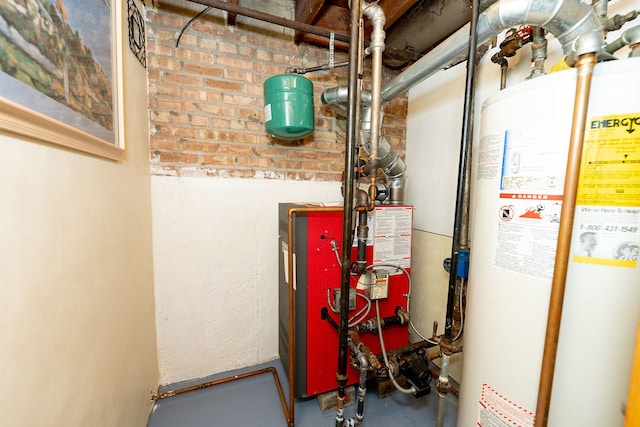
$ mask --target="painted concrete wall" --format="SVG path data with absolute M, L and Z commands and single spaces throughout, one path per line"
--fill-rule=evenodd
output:
M 0 393 L 0 426 L 19 426 L 84 427 L 88 426 L 137 427 L 145 425 L 151 407 L 150 393 L 156 390 L 158 375 L 153 304 L 153 284 L 151 236 L 151 206 L 148 149 L 145 70 L 127 49 L 125 56 L 125 77 L 126 152 L 124 161 L 113 162 L 0 133 L 0 243 L 0 299 L 3 305 L 0 315 L 0 376 L 3 383 Z
M 224 178 L 152 177 L 154 262 L 159 364 L 161 373 L 160 384 L 169 384 L 184 380 L 197 378 L 278 358 L 277 296 L 278 284 L 278 202 L 341 202 L 340 183 L 325 182 L 239 179 Z

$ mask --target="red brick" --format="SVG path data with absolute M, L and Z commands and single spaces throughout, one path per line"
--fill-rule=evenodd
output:
M 175 47 L 175 34 L 182 30 L 190 16 L 166 11 L 159 13 L 149 11 L 148 59 L 150 130 L 150 157 L 152 161 L 152 174 L 161 175 L 331 181 L 340 182 L 343 168 L 345 143 L 344 126 L 345 118 L 320 103 L 319 98 L 324 90 L 345 83 L 346 68 L 306 75 L 314 83 L 315 129 L 312 135 L 300 141 L 283 141 L 272 138 L 265 130 L 263 82 L 269 77 L 284 73 L 288 66 L 310 67 L 327 63 L 328 49 L 293 42 L 290 30 L 281 34 L 256 32 L 247 26 L 228 27 L 218 18 L 205 17 L 194 22 L 183 34 L 179 47 Z M 404 156 L 406 129 L 407 96 L 405 94 L 384 105 L 383 133 L 399 156 Z M 383 69 L 383 81 L 389 82 L 399 72 Z M 335 62 L 347 61 L 347 52 L 336 52 Z M 366 59 L 364 75 L 368 79 L 371 73 L 370 59 Z M 370 87 L 370 79 L 365 81 L 364 87 Z
M 205 87 L 214 89 L 218 90 L 229 91 L 241 91 L 242 85 L 238 83 L 225 81 L 221 80 L 205 79 Z
M 239 69 L 250 70 L 253 68 L 253 62 L 245 59 L 232 58 L 228 57 L 220 56 L 216 58 L 216 63 L 221 66 Z
M 186 63 L 185 66 L 185 72 L 193 74 L 203 75 L 209 77 L 222 77 L 223 73 L 222 69 L 209 66 L 190 64 Z
M 182 74 L 176 74 L 171 72 L 167 72 L 162 75 L 162 80 L 166 83 L 171 83 L 188 86 L 201 86 L 202 82 L 202 78 L 194 76 L 189 76 Z
M 203 103 L 198 104 L 199 110 L 210 113 L 215 115 L 228 116 L 233 116 L 235 112 L 235 108 L 231 106 L 222 106 L 213 104 Z
M 201 158 L 201 163 L 204 165 L 210 164 L 211 165 L 215 165 L 232 166 L 236 165 L 236 161 L 235 157 L 231 156 L 211 155 L 202 155 Z
M 251 146 L 238 145 L 224 144 L 220 144 L 219 149 L 220 154 L 225 154 L 248 155 L 253 155 L 253 150 Z
M 253 157 L 241 156 L 237 158 L 238 162 L 238 165 L 242 167 L 250 167 L 266 169 L 270 167 L 270 160 L 265 158 L 259 158 Z
M 198 156 L 194 154 L 178 153 L 160 153 L 160 159 L 162 162 L 181 163 L 196 163 L 198 160 Z

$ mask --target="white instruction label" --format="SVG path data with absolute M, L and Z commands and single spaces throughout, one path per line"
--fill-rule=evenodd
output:
M 533 427 L 535 417 L 533 412 L 528 410 L 499 393 L 486 383 L 482 385 L 482 392 L 478 407 L 477 422 L 477 427 Z
M 269 104 L 264 107 L 265 121 L 266 122 L 271 121 L 272 119 L 272 113 L 271 104 Z
M 373 264 L 381 263 L 397 265 L 404 268 L 410 268 L 413 208 L 408 206 L 401 206 L 397 207 L 384 207 L 376 208 L 373 229 L 374 242 L 373 243 Z M 402 274 L 402 272 L 396 272 L 390 271 L 391 274 Z

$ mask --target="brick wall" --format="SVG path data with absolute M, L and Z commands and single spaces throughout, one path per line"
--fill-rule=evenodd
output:
M 150 152 L 153 175 L 231 177 L 331 181 L 339 181 L 344 167 L 345 119 L 321 104 L 320 95 L 324 89 L 347 84 L 348 68 L 305 74 L 314 84 L 315 132 L 301 141 L 277 141 L 266 133 L 264 126 L 263 82 L 271 76 L 285 73 L 288 67 L 310 67 L 326 64 L 330 58 L 328 49 L 293 42 L 292 31 L 280 27 L 264 25 L 249 18 L 239 17 L 235 27 L 227 26 L 222 13 L 213 11 L 191 24 L 183 34 L 176 48 L 176 36 L 186 24 L 202 7 L 185 2 L 190 8 L 159 3 L 147 9 L 147 57 L 149 83 L 150 133 Z M 404 157 L 406 128 L 407 96 L 396 99 L 384 107 L 383 133 L 400 156 Z M 348 61 L 347 53 L 336 52 L 335 62 Z M 277 0 L 279 6 L 293 8 L 293 0 Z M 384 81 L 388 81 L 396 73 L 385 69 Z

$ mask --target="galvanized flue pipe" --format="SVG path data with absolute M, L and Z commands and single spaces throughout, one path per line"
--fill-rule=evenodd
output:
M 592 51 L 589 44 L 575 43 L 578 38 L 593 38 L 601 47 L 604 43 L 601 23 L 591 6 L 579 0 L 502 0 L 493 4 L 480 14 L 478 25 L 478 43 L 483 43 L 493 36 L 509 28 L 523 24 L 527 24 L 542 27 L 555 36 L 561 44 L 566 55 L 570 57 Z M 439 71 L 465 58 L 470 24 L 467 24 L 393 79 L 382 91 L 383 102 L 387 102 Z

